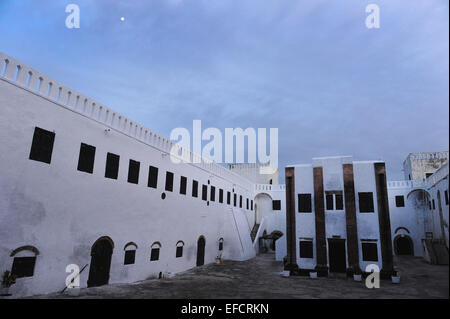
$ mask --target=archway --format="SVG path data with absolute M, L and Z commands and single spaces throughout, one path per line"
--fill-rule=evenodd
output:
M 197 260 L 196 264 L 197 266 L 201 266 L 204 265 L 205 249 L 205 243 L 206 245 L 205 238 L 202 236 L 200 236 L 197 243 Z
M 113 241 L 109 237 L 105 236 L 98 239 L 93 245 L 91 249 L 91 259 L 89 275 L 88 281 L 87 283 L 88 287 L 93 287 L 108 284 L 109 280 L 111 261 L 114 245 Z
M 394 242 L 394 247 L 396 255 L 409 255 L 413 256 L 414 254 L 414 249 L 413 242 L 409 236 L 407 235 L 399 235 L 395 237 Z
M 254 218 L 251 220 L 249 220 L 249 224 L 251 228 L 255 225 L 259 225 L 261 222 L 262 218 L 269 215 L 272 211 L 272 198 L 269 194 L 265 193 L 259 193 L 255 196 L 254 200 L 255 204 Z

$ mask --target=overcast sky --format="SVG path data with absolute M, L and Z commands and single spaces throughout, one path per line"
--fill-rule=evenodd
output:
M 167 137 L 174 127 L 192 128 L 192 120 L 199 119 L 204 127 L 216 127 L 222 130 L 227 127 L 279 128 L 279 158 L 281 176 L 287 164 L 310 163 L 312 157 L 342 155 L 353 155 L 355 160 L 383 159 L 387 161 L 388 179 L 403 179 L 402 160 L 411 152 L 448 150 L 449 146 L 449 4 L 448 0 L 374 0 L 370 1 L 348 0 L 331 1 L 309 0 L 114 0 L 0 0 L 0 50 L 18 59 L 57 80 L 91 97 Z M 68 3 L 78 4 L 81 10 L 81 29 L 67 29 L 65 8 Z M 380 29 L 367 29 L 365 6 L 374 2 L 380 6 Z

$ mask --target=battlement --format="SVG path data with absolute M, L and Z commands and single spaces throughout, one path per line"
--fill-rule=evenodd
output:
M 443 179 L 447 178 L 449 174 L 449 164 L 447 163 L 441 167 L 434 173 L 426 179 L 407 180 L 397 181 L 387 181 L 388 188 L 394 188 L 392 189 L 399 188 L 422 188 L 427 189 L 432 187 Z
M 239 183 L 251 190 L 253 183 L 244 177 L 195 153 L 188 149 L 183 148 L 169 139 L 162 136 L 100 103 L 54 80 L 40 72 L 9 56 L 0 51 L 0 79 L 56 104 L 69 110 L 77 113 L 112 129 L 122 133 L 162 152 L 167 154 L 171 154 L 180 160 L 208 171 L 213 174 L 235 183 Z
M 409 188 L 428 188 L 428 184 L 427 180 L 424 180 L 421 179 L 417 180 L 410 180 L 392 181 L 388 181 L 387 184 L 388 189 L 392 189 Z
M 254 187 L 256 193 L 258 193 L 266 191 L 285 191 L 286 189 L 285 184 L 278 184 L 274 185 L 270 184 L 255 184 Z
M 447 151 L 443 152 L 426 152 L 414 153 L 410 153 L 405 161 L 409 158 L 411 160 L 420 160 L 439 159 L 448 159 L 449 155 L 449 152 Z

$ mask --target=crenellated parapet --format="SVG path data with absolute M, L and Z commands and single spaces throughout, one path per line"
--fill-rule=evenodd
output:
M 396 189 L 403 188 L 408 188 L 412 189 L 417 188 L 424 188 L 424 189 L 428 188 L 428 184 L 427 180 L 420 179 L 418 180 L 410 180 L 392 181 L 388 181 L 387 183 L 388 189 L 393 188 L 391 189 L 398 188 Z
M 0 51 L 0 79 L 41 97 L 71 111 L 75 112 L 111 129 L 117 131 L 176 158 L 180 161 L 194 165 L 215 175 L 223 178 L 250 190 L 253 188 L 253 183 L 244 177 L 187 149 L 180 146 L 169 139 L 162 136 L 93 99 L 54 80 L 40 72 L 15 59 Z M 166 156 L 167 160 L 171 160 L 169 156 Z
M 274 184 L 276 185 L 270 184 L 254 184 L 255 190 L 256 193 L 267 191 L 285 191 L 286 187 L 285 188 L 285 184 Z
M 409 154 L 409 158 L 412 160 L 420 160 L 439 159 L 448 159 L 449 153 L 450 152 L 423 152 L 419 153 L 413 153 Z

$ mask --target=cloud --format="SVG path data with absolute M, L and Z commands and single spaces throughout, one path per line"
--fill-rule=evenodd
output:
M 167 136 L 174 127 L 191 127 L 193 119 L 201 119 L 205 127 L 279 127 L 280 164 L 309 163 L 314 156 L 349 154 L 358 159 L 385 159 L 388 163 L 390 178 L 402 178 L 401 163 L 409 152 L 448 150 L 448 68 L 448 2 L 435 0 L 423 1 L 378 1 L 381 15 L 381 29 L 365 28 L 365 2 L 345 1 L 225 1 L 212 0 L 172 1 L 75 1 L 81 8 L 81 29 L 75 31 L 64 28 L 65 2 L 48 1 L 44 4 L 30 1 L 1 1 L 0 28 L 3 32 L 1 49 L 61 81 Z

